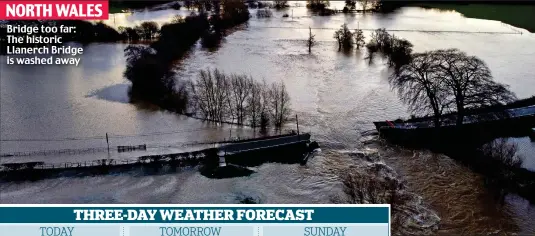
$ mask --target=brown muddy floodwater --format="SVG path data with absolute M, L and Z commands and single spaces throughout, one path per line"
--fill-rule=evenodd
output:
M 315 140 L 319 141 L 323 151 L 303 167 L 298 165 L 265 164 L 253 169 L 257 172 L 247 177 L 217 180 L 207 179 L 192 169 L 175 174 L 152 176 L 121 175 L 77 178 L 60 178 L 28 183 L 1 183 L 0 188 L 0 203 L 235 203 L 245 196 L 251 196 L 262 203 L 331 203 L 333 196 L 341 194 L 338 174 L 351 166 L 366 168 L 367 164 L 351 153 L 365 150 L 379 152 L 382 160 L 392 168 L 387 174 L 395 174 L 413 196 L 405 212 L 408 216 L 402 234 L 430 234 L 436 222 L 435 212 L 440 219 L 439 233 L 444 235 L 505 234 L 534 235 L 535 208 L 519 197 L 508 196 L 504 207 L 497 204 L 484 186 L 482 178 L 447 157 L 426 152 L 414 152 L 376 143 L 362 145 L 361 132 L 373 129 L 372 121 L 407 117 L 406 110 L 388 86 L 387 77 L 390 71 L 379 56 L 371 63 L 364 59 L 366 52 L 339 53 L 332 37 L 334 31 L 345 22 L 351 28 L 364 28 L 367 38 L 373 29 L 382 27 L 412 42 L 416 52 L 437 49 L 456 48 L 481 58 L 489 65 L 497 81 L 508 84 L 519 98 L 530 97 L 535 89 L 535 35 L 499 22 L 465 18 L 457 13 L 407 7 L 388 15 L 338 15 L 330 17 L 313 16 L 304 6 L 298 7 L 293 3 L 290 9 L 276 12 L 268 19 L 251 19 L 248 25 L 227 36 L 219 50 L 210 51 L 197 47 L 177 66 L 178 79 L 193 79 L 200 69 L 217 68 L 227 72 L 245 73 L 268 82 L 284 80 L 292 99 L 292 108 L 300 119 L 299 124 L 302 131 L 311 132 Z M 112 145 L 128 145 L 147 144 L 149 153 L 167 153 L 192 148 L 186 144 L 196 141 L 253 135 L 250 129 L 213 125 L 128 103 L 128 82 L 121 76 L 125 67 L 124 44 L 91 44 L 86 47 L 79 67 L 54 66 L 5 66 L 5 57 L 1 60 L 0 101 L 1 153 L 75 148 L 95 148 L 96 152 L 77 155 L 58 155 L 0 158 L 0 162 L 39 160 L 54 162 L 108 158 L 107 153 L 98 151 L 107 146 L 103 135 L 110 133 Z M 185 11 L 166 10 L 114 15 L 106 22 L 118 26 L 154 19 L 163 22 Z M 532 143 L 524 138 L 521 142 L 525 167 L 534 167 L 535 157 Z M 304 43 L 309 26 L 319 42 L 309 55 Z M 124 154 L 112 153 L 110 158 L 130 158 L 147 153 Z M 293 12 L 293 17 L 283 18 L 283 14 Z

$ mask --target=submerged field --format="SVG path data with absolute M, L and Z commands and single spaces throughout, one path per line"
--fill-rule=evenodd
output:
M 373 129 L 372 121 L 408 117 L 407 110 L 388 86 L 389 68 L 381 57 L 366 61 L 366 51 L 339 52 L 332 33 L 346 22 L 351 29 L 362 28 L 368 41 L 373 29 L 384 28 L 413 43 L 415 52 L 448 48 L 456 48 L 481 58 L 489 65 L 496 80 L 508 84 L 520 99 L 532 96 L 535 85 L 535 47 L 535 35 L 496 21 L 466 18 L 453 11 L 426 10 L 419 8 L 403 8 L 391 14 L 340 14 L 329 17 L 316 16 L 303 6 L 297 8 L 293 2 L 288 10 L 274 11 L 272 18 L 256 18 L 254 9 L 249 24 L 229 34 L 218 50 L 205 50 L 197 44 L 177 66 L 177 79 L 195 79 L 201 69 L 220 69 L 225 72 L 247 74 L 260 81 L 273 82 L 284 81 L 291 97 L 292 111 L 299 115 L 300 132 L 311 132 L 314 140 L 319 142 L 323 152 L 309 161 L 307 165 L 266 164 L 253 168 L 256 174 L 246 177 L 216 180 L 204 177 L 196 171 L 186 170 L 172 174 L 147 176 L 122 174 L 96 177 L 62 178 L 33 182 L 0 184 L 1 203 L 235 203 L 249 197 L 260 203 L 332 203 L 333 198 L 342 193 L 338 174 L 353 166 L 358 172 L 385 162 L 393 169 L 381 164 L 381 173 L 396 176 L 408 185 L 407 194 L 413 194 L 411 206 L 401 210 L 409 216 L 405 224 L 420 232 L 433 228 L 436 222 L 427 209 L 434 211 L 440 218 L 440 233 L 446 235 L 515 234 L 533 234 L 534 207 L 514 196 L 509 196 L 503 206 L 496 204 L 484 185 L 484 179 L 467 168 L 443 155 L 374 145 L 366 147 L 361 132 Z M 183 151 L 192 148 L 186 144 L 196 141 L 215 140 L 252 134 L 252 129 L 213 125 L 129 102 L 128 92 L 130 84 L 122 77 L 125 67 L 124 44 L 86 44 L 79 67 L 12 66 L 2 68 L 1 93 L 1 152 L 35 151 L 63 149 L 87 149 L 106 150 L 105 134 L 109 133 L 111 146 L 147 144 L 148 151 L 136 155 L 154 154 Z M 187 15 L 191 12 L 169 10 L 145 11 L 128 14 L 116 14 L 104 23 L 116 26 L 135 26 L 148 19 L 163 24 L 178 14 Z M 45 160 L 49 162 L 81 161 L 106 158 L 118 159 L 132 157 L 132 153 L 91 152 L 77 155 L 27 156 L 24 160 Z M 375 160 L 373 165 L 362 160 L 362 151 L 379 152 L 382 160 Z M 309 54 L 305 43 L 310 26 L 318 42 Z M 526 154 L 534 153 L 528 147 L 534 143 L 524 139 Z M 533 155 L 526 155 L 525 163 L 535 163 Z M 284 13 L 294 17 L 283 17 Z

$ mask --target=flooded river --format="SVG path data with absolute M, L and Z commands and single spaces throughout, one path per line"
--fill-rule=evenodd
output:
M 155 176 L 134 176 L 128 175 L 56 179 L 20 184 L 3 183 L 0 187 L 0 203 L 234 203 L 244 196 L 251 196 L 262 203 L 330 203 L 333 196 L 342 192 L 335 174 L 356 161 L 349 153 L 366 149 L 376 150 L 407 184 L 408 189 L 421 197 L 423 206 L 434 211 L 441 219 L 439 234 L 534 234 L 535 228 L 531 222 L 535 217 L 535 208 L 519 197 L 509 196 L 504 207 L 496 204 L 484 187 L 482 177 L 444 156 L 423 152 L 415 152 L 393 148 L 377 143 L 362 145 L 361 132 L 373 129 L 372 121 L 407 117 L 406 109 L 389 87 L 387 81 L 389 70 L 379 56 L 370 64 L 364 52 L 340 53 L 331 35 L 344 22 L 352 29 L 362 28 L 368 37 L 372 30 L 382 27 L 412 42 L 416 52 L 436 49 L 456 48 L 481 58 L 489 65 L 496 80 L 507 84 L 521 98 L 532 96 L 535 86 L 535 34 L 499 22 L 465 18 L 457 13 L 407 7 L 389 15 L 339 15 L 328 17 L 314 16 L 302 6 L 274 13 L 272 18 L 256 19 L 254 14 L 248 25 L 226 37 L 221 47 L 215 51 L 207 51 L 198 46 L 177 65 L 179 79 L 193 79 L 200 69 L 217 68 L 227 72 L 245 73 L 268 82 L 283 80 L 291 96 L 292 108 L 298 116 L 301 130 L 312 133 L 314 139 L 320 142 L 323 152 L 309 162 L 308 166 L 265 164 L 255 169 L 256 173 L 248 177 L 218 180 L 207 179 L 195 171 L 186 170 L 178 174 Z M 86 44 L 79 67 L 53 66 L 7 66 L 3 57 L 1 64 L 1 153 L 79 148 L 106 148 L 105 134 L 109 133 L 111 145 L 128 145 L 147 144 L 152 152 L 170 152 L 189 148 L 188 142 L 254 135 L 250 129 L 214 125 L 156 110 L 148 106 L 128 104 L 128 82 L 121 76 L 125 67 L 124 44 Z M 157 18 L 161 23 L 178 12 L 167 10 L 114 15 L 107 23 L 117 26 Z M 25 157 L 19 158 L 58 161 L 107 158 L 105 151 L 81 155 Z M 527 168 L 535 165 L 534 144 L 524 138 L 519 143 Z M 309 26 L 319 42 L 309 55 L 304 41 L 308 35 Z M 16 160 L 12 157 L 0 159 L 5 162 Z M 283 13 L 291 16 L 283 19 Z

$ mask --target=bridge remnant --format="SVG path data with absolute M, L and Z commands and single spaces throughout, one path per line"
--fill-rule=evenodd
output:
M 82 162 L 70 162 L 51 164 L 41 162 L 7 163 L 0 165 L 0 181 L 23 180 L 63 176 L 69 173 L 77 176 L 103 174 L 131 171 L 137 169 L 141 169 L 145 172 L 159 172 L 163 170 L 175 170 L 183 167 L 201 165 L 201 172 L 210 174 L 222 172 L 217 169 L 229 167 L 234 172 L 240 172 L 236 166 L 256 166 L 266 162 L 295 163 L 302 162 L 305 153 L 309 152 L 310 134 L 305 133 L 300 135 L 291 134 L 235 141 L 218 147 L 188 152 L 159 155 L 150 155 L 138 157 L 137 160 L 122 160 L 106 159 Z

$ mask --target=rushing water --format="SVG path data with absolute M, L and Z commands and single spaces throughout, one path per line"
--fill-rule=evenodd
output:
M 458 48 L 487 62 L 497 81 L 507 84 L 521 98 L 533 95 L 535 84 L 535 35 L 499 22 L 465 18 L 457 13 L 409 8 L 387 15 L 338 15 L 330 17 L 313 16 L 303 7 L 294 7 L 276 13 L 269 19 L 251 19 L 249 24 L 228 36 L 217 51 L 208 51 L 197 47 L 177 65 L 179 79 L 193 79 L 201 68 L 218 68 L 226 72 L 245 73 L 268 82 L 284 80 L 292 99 L 292 108 L 299 117 L 300 129 L 313 133 L 313 138 L 319 141 L 324 152 L 309 162 L 308 166 L 265 164 L 255 169 L 256 173 L 248 177 L 218 180 L 210 180 L 193 171 L 186 170 L 178 174 L 155 176 L 135 176 L 128 175 L 55 179 L 23 184 L 1 184 L 0 189 L 0 203 L 232 203 L 244 196 L 251 196 L 263 203 L 329 203 L 335 195 L 340 194 L 340 185 L 336 174 L 359 160 L 349 153 L 367 148 L 377 149 L 385 162 L 393 167 L 406 182 L 409 190 L 422 197 L 424 206 L 435 211 L 441 219 L 440 233 L 447 234 L 517 233 L 525 234 L 535 232 L 534 226 L 529 223 L 535 217 L 534 208 L 520 198 L 509 196 L 504 207 L 495 203 L 483 185 L 482 177 L 444 156 L 392 148 L 375 142 L 364 146 L 360 133 L 372 129 L 371 121 L 407 117 L 406 110 L 389 87 L 386 79 L 390 71 L 379 56 L 369 63 L 364 51 L 348 53 L 338 52 L 332 34 L 344 22 L 351 27 L 364 29 L 368 38 L 373 28 L 385 27 L 397 36 L 410 40 L 417 52 L 446 48 Z M 123 44 L 91 44 L 86 46 L 80 66 L 6 66 L 4 57 L 1 63 L 1 144 L 2 153 L 73 148 L 106 148 L 105 134 L 109 132 L 111 146 L 148 143 L 151 152 L 167 152 L 192 148 L 183 144 L 195 141 L 252 135 L 251 130 L 217 126 L 155 110 L 150 107 L 128 104 L 128 83 L 122 76 L 125 65 Z M 177 13 L 184 15 L 188 12 L 167 10 L 116 15 L 106 22 L 115 26 L 135 24 L 155 17 L 162 23 Z M 33 159 L 46 160 L 51 162 L 107 158 L 105 151 L 73 156 L 57 155 L 2 158 L 1 162 Z M 529 148 L 534 146 L 525 138 L 520 141 L 526 167 L 533 166 L 535 157 Z M 319 42 L 309 55 L 304 41 L 308 35 L 309 26 Z M 114 158 L 129 155 L 113 153 Z M 291 16 L 283 19 L 283 13 Z

